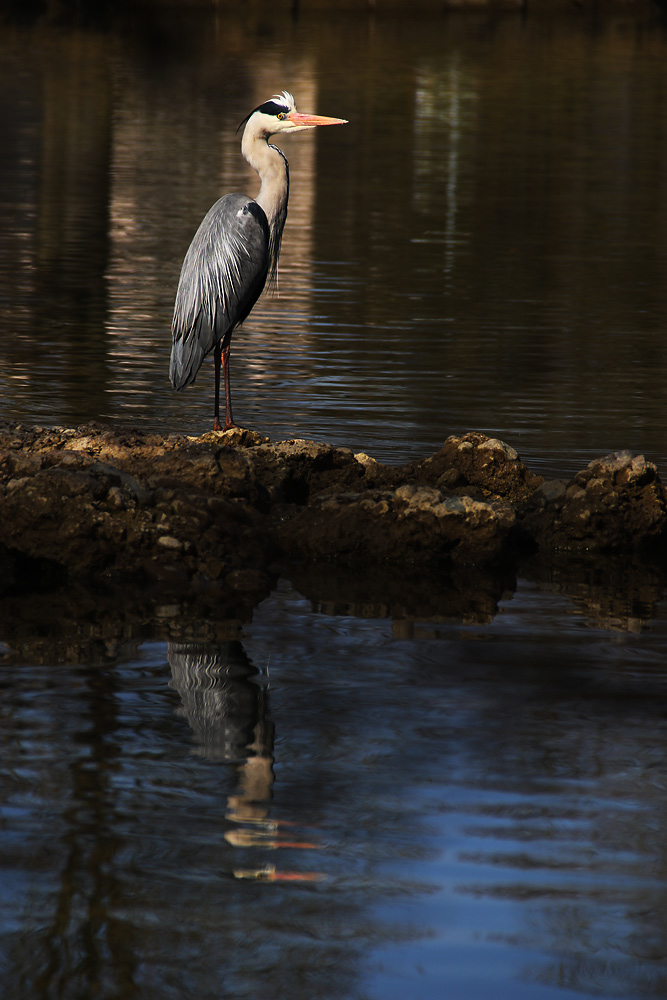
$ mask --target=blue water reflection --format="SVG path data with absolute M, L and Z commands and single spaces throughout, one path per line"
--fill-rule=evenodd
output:
M 37 648 L 16 650 L 1 665 L 3 770 L 0 776 L 0 960 L 4 996 L 224 996 L 457 997 L 646 997 L 664 995 L 667 942 L 662 916 L 667 888 L 662 827 L 667 782 L 664 654 L 667 638 L 662 604 L 651 621 L 627 618 L 603 626 L 564 597 L 524 581 L 501 601 L 495 618 L 414 623 L 412 633 L 369 606 L 366 614 L 324 614 L 284 581 L 257 609 L 242 638 L 217 642 L 107 639 L 81 664 L 71 657 L 35 666 Z

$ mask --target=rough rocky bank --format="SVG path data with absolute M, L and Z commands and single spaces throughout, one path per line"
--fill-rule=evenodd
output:
M 3 592 L 50 587 L 62 582 L 143 580 L 162 587 L 207 590 L 256 591 L 285 564 L 308 566 L 328 564 L 413 574 L 508 565 L 521 554 L 639 554 L 653 559 L 667 544 L 667 495 L 654 465 L 625 451 L 592 462 L 569 481 L 546 480 L 531 473 L 511 446 L 476 432 L 449 438 L 432 457 L 395 467 L 327 444 L 296 440 L 274 443 L 252 431 L 238 430 L 192 438 L 180 435 L 159 436 L 132 429 L 91 424 L 77 428 L 39 427 L 0 422 L 0 563 Z

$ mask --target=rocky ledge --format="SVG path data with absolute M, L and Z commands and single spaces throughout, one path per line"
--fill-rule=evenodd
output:
M 0 560 L 4 592 L 54 586 L 60 582 L 145 580 L 162 586 L 256 590 L 286 563 L 384 567 L 415 574 L 451 567 L 486 567 L 512 561 L 526 551 L 655 555 L 667 543 L 667 497 L 654 464 L 624 451 L 594 461 L 570 481 L 546 480 L 531 473 L 511 446 L 477 432 L 448 438 L 436 455 L 401 466 L 387 466 L 364 454 L 309 441 L 295 440 L 274 443 L 252 431 L 236 430 L 193 438 L 180 435 L 160 436 L 122 427 L 88 425 L 74 429 L 0 423 Z

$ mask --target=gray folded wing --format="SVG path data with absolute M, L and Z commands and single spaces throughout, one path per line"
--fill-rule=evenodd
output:
M 255 201 L 239 194 L 228 194 L 215 203 L 203 220 L 188 250 L 183 263 L 176 297 L 172 327 L 172 349 L 170 365 L 170 378 L 175 389 L 181 389 L 193 382 L 204 358 L 218 342 L 228 342 L 235 327 L 244 321 L 260 295 L 266 280 L 269 261 L 269 228 L 265 213 Z

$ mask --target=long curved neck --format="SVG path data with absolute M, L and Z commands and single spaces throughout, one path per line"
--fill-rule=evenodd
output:
M 269 278 L 275 281 L 283 230 L 287 214 L 289 191 L 289 171 L 287 159 L 279 148 L 270 144 L 266 136 L 251 129 L 249 123 L 244 132 L 242 143 L 242 154 L 246 160 L 259 174 L 261 185 L 256 201 L 265 213 L 269 224 Z

